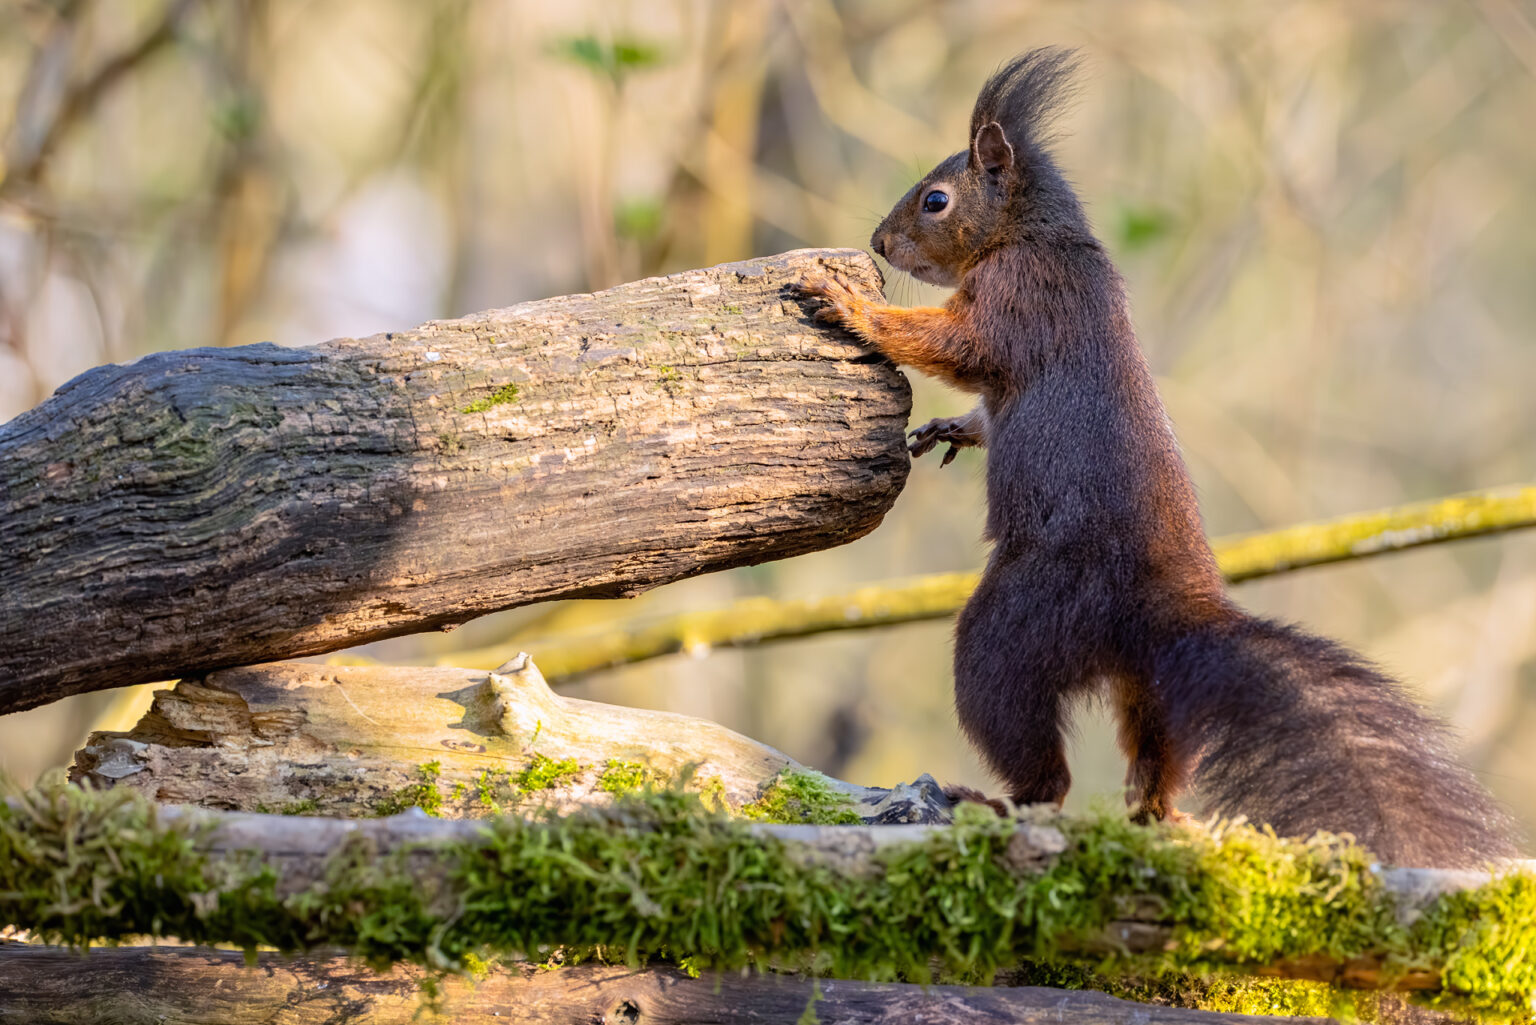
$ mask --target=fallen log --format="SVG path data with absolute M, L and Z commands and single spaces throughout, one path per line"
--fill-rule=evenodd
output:
M 1091 992 L 1029 987 L 975 988 L 811 979 L 782 975 L 729 973 L 692 978 L 675 968 L 580 965 L 545 971 L 530 965 L 496 969 L 477 980 L 443 979 L 438 1014 L 425 1010 L 420 988 L 426 972 L 407 965 L 379 974 L 341 956 L 289 958 L 263 954 L 249 967 L 237 951 L 156 947 L 97 949 L 85 957 L 55 948 L 0 944 L 0 1021 L 44 1025 L 116 1025 L 126 1021 L 186 1025 L 209 1022 L 296 1025 L 411 1025 L 421 1021 L 448 1020 L 461 1025 L 589 1025 L 594 1022 L 658 1025 L 788 1025 L 809 1019 L 853 1025 L 898 1022 L 918 1025 L 1260 1025 L 1276 1018 L 1147 1005 Z M 1313 1017 L 1284 1020 L 1322 1025 L 1333 1020 Z
M 843 333 L 814 323 L 786 286 L 813 265 L 830 264 L 874 292 L 880 276 L 863 252 L 805 250 L 427 324 L 410 330 L 292 350 L 269 344 L 163 353 L 87 372 L 0 430 L 0 711 L 27 709 L 71 694 L 332 650 L 378 638 L 454 625 L 489 612 L 554 598 L 627 596 L 685 576 L 794 555 L 847 542 L 876 526 L 903 485 L 909 464 L 903 441 L 911 394 L 900 372 Z

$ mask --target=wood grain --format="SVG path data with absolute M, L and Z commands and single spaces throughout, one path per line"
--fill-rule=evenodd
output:
M 851 541 L 877 526 L 905 481 L 909 461 L 902 441 L 911 395 L 901 374 L 840 331 L 814 323 L 786 286 L 808 269 L 825 263 L 877 292 L 879 271 L 857 250 L 801 251 L 425 324 L 416 329 L 293 349 L 268 344 L 162 353 L 85 373 L 0 431 L 0 714 L 77 693 L 331 650 L 374 639 L 453 625 L 496 610 L 554 598 L 627 596 L 689 575 L 790 556 Z
M 755 801 L 780 770 L 805 768 L 781 752 L 705 719 L 576 699 L 553 693 L 533 660 L 525 655 L 495 672 L 449 668 L 342 666 L 287 662 L 223 670 L 157 692 L 151 710 L 128 732 L 96 732 L 76 755 L 69 777 L 103 789 L 115 786 L 135 789 L 156 801 L 224 810 L 260 811 L 302 808 L 309 815 L 369 818 L 406 787 L 420 786 L 423 762 L 435 765 L 433 786 L 441 800 L 435 812 L 446 817 L 483 817 L 491 812 L 551 808 L 562 813 L 613 800 L 602 781 L 611 761 L 641 767 L 656 785 L 709 789 L 734 808 Z M 892 788 L 872 788 L 827 780 L 869 824 L 949 822 L 953 806 L 936 781 L 927 775 Z M 527 768 L 536 757 L 575 765 L 575 771 L 513 801 L 496 782 Z
M 1097 993 L 1030 987 L 976 988 L 808 979 L 788 976 L 723 974 L 694 979 L 674 969 L 578 965 L 545 972 L 524 966 L 496 970 L 475 984 L 458 978 L 446 980 L 441 1014 L 421 1013 L 420 969 L 398 968 L 381 975 L 340 957 L 285 958 L 264 954 L 248 968 L 238 952 L 188 948 L 96 948 L 85 958 L 54 948 L 0 944 L 0 1021 L 44 1025 L 258 1023 L 265 1025 L 409 1025 L 414 1022 L 451 1021 L 459 1025 L 695 1025 L 789 1025 L 811 1019 L 805 1012 L 814 999 L 816 1020 L 826 1023 L 932 1025 L 1254 1025 L 1282 1020 L 1320 1025 L 1333 1019 L 1253 1017 L 1135 1003 Z

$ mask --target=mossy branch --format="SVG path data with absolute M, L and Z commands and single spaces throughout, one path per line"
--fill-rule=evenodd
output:
M 1228 536 L 1212 542 L 1219 564 L 1229 582 L 1238 582 L 1301 568 L 1360 558 L 1429 544 L 1536 526 L 1536 486 L 1516 486 L 1481 490 L 1271 531 Z
M 857 629 L 944 618 L 954 614 L 975 587 L 978 577 L 972 573 L 951 573 L 874 585 L 829 597 L 783 600 L 765 597 L 748 598 L 720 608 L 690 611 L 644 620 L 612 623 L 571 633 L 515 640 L 485 649 L 455 652 L 438 660 L 440 665 L 491 668 L 525 650 L 534 654 L 549 681 L 557 681 L 586 672 L 682 652 L 702 657 L 715 647 L 736 647 L 767 641 L 809 636 L 830 631 Z
M 962 606 L 979 580 L 975 573 L 948 573 L 873 585 L 833 596 L 788 600 L 749 598 L 718 609 L 695 611 L 541 637 L 520 637 L 507 644 L 446 655 L 439 664 L 491 668 L 524 649 L 535 654 L 547 678 L 555 681 L 585 672 L 681 652 L 701 654 L 715 648 L 950 617 Z M 1322 564 L 1536 525 L 1536 485 L 1479 491 L 1270 531 L 1217 538 L 1212 543 L 1222 570 L 1231 583 Z
M 1244 826 L 1217 831 L 1133 826 L 1118 815 L 1007 822 L 977 808 L 954 827 L 769 826 L 729 819 L 671 791 L 565 819 L 434 820 L 415 812 L 369 823 L 157 807 L 132 791 L 91 792 L 56 784 L 0 803 L 0 922 L 29 930 L 38 940 L 72 944 L 149 935 L 284 951 L 340 946 L 379 968 L 400 962 L 459 971 L 485 957 L 598 958 L 637 965 L 654 957 L 681 958 L 702 969 L 795 968 L 825 977 L 928 982 L 936 966 L 942 978 L 980 982 L 1027 959 L 1157 976 L 1170 972 L 1259 971 L 1364 986 L 1414 990 L 1491 1014 L 1525 1015 L 1536 987 L 1536 875 L 1381 870 L 1366 852 L 1341 840 L 1283 841 Z

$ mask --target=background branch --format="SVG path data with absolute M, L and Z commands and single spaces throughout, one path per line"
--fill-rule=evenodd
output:
M 491 668 L 525 649 L 533 653 L 549 680 L 560 680 L 598 669 L 632 663 L 679 652 L 701 655 L 716 647 L 732 647 L 819 634 L 946 618 L 958 612 L 976 585 L 975 573 L 949 573 L 868 586 L 836 595 L 803 599 L 748 598 L 718 609 L 691 611 L 648 619 L 615 622 L 568 633 L 517 636 L 503 644 L 444 655 L 437 664 Z M 1536 525 L 1536 485 L 1488 489 L 1264 532 L 1217 538 L 1212 543 L 1222 570 L 1230 582 L 1244 581 L 1303 568 Z

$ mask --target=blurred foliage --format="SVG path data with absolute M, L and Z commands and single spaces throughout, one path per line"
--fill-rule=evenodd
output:
M 1174 217 L 1169 211 L 1158 208 L 1128 208 L 1121 210 L 1118 228 L 1120 247 L 1127 251 L 1140 249 L 1155 243 L 1167 235 L 1174 225 Z
M 272 340 L 298 345 L 804 245 L 859 245 L 916 174 L 960 146 L 977 84 L 1008 55 L 1045 42 L 1081 46 L 1090 65 L 1057 147 L 1130 284 L 1136 321 L 1217 534 L 1273 527 L 1536 477 L 1536 287 L 1536 132 L 1536 7 L 1528 0 L 1229 3 L 1161 0 L 738 0 L 573 0 L 560 4 L 450 0 L 0 0 L 0 419 L 16 414 L 86 367 L 166 348 Z M 1529 824 L 1536 815 L 1536 539 L 1518 534 L 1308 572 L 1239 589 L 1248 605 L 1340 636 L 1398 671 L 1462 731 L 1469 760 Z M 835 774 L 882 785 L 926 771 L 955 782 L 985 782 L 951 720 L 948 626 L 923 625 L 623 669 L 580 684 L 581 696 L 709 715 Z M 612 616 L 718 606 L 740 597 L 832 594 L 887 577 L 974 570 L 982 560 L 980 454 L 967 451 L 947 471 L 923 461 L 882 529 L 845 549 L 673 585 L 627 606 L 587 602 L 520 610 L 441 635 L 388 642 L 369 651 L 390 661 L 431 660 L 524 631 L 583 629 Z M 0 763 L 24 779 L 65 756 L 104 697 L 94 696 L 0 721 Z M 1081 794 L 1116 789 L 1123 770 L 1100 720 L 1088 719 L 1072 756 Z M 962 413 L 966 398 L 918 381 L 915 418 Z M 895 301 L 932 302 L 937 291 L 891 274 Z
M 608 77 L 616 88 L 621 88 L 625 78 L 630 72 L 662 64 L 664 58 L 661 48 L 639 40 L 623 39 L 604 42 L 591 35 L 558 38 L 552 44 L 549 52 Z

